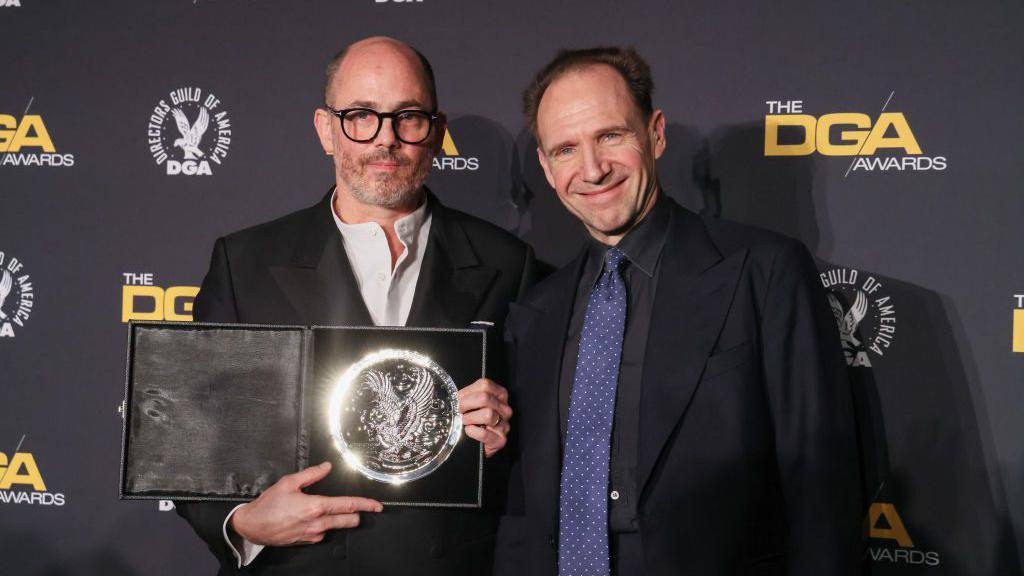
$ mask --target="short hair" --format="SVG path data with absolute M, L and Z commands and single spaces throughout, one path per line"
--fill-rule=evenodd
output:
M 585 49 L 571 50 L 564 49 L 559 51 L 553 60 L 536 74 L 522 95 L 523 108 L 532 133 L 537 136 L 537 115 L 541 99 L 552 82 L 569 72 L 581 70 L 594 65 L 607 65 L 614 69 L 624 80 L 634 103 L 641 112 L 646 121 L 653 114 L 652 96 L 654 84 L 649 65 L 633 47 L 605 46 Z
M 416 55 L 423 70 L 427 83 L 427 88 L 433 107 L 435 113 L 438 109 L 438 104 L 435 80 L 433 69 L 429 61 L 420 51 L 413 47 L 403 43 L 401 44 L 412 50 Z M 348 53 L 352 45 L 350 44 L 337 53 L 329 62 L 325 70 L 324 100 L 326 105 L 330 88 L 342 61 Z

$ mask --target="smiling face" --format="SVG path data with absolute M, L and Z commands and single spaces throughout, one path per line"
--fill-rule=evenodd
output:
M 339 118 L 324 110 L 317 110 L 314 121 L 324 150 L 334 158 L 338 194 L 350 196 L 362 204 L 392 209 L 408 210 L 417 207 L 433 158 L 439 149 L 445 127 L 443 118 L 436 121 L 428 138 L 419 144 L 404 143 L 396 139 L 390 119 L 384 119 L 380 131 L 372 141 L 361 143 L 353 142 L 343 133 Z M 410 109 L 432 111 L 435 105 L 431 98 L 425 73 L 415 53 L 406 46 L 388 39 L 369 39 L 352 46 L 341 63 L 328 90 L 327 102 L 334 110 L 360 107 L 385 112 Z
M 603 244 L 614 245 L 634 226 L 646 216 L 655 202 L 658 191 L 655 162 L 665 150 L 664 115 L 656 109 L 647 121 L 634 102 L 623 78 L 610 66 L 599 64 L 567 72 L 552 82 L 544 93 L 537 111 L 538 155 L 548 181 L 568 210 L 581 220 L 591 235 Z

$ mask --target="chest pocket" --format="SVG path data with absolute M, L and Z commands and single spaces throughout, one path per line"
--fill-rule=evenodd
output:
M 753 341 L 747 341 L 731 347 L 708 358 L 702 378 L 704 382 L 742 365 L 752 360 L 756 357 Z

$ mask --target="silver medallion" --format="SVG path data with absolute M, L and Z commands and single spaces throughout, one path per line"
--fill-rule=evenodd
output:
M 384 349 L 365 356 L 349 368 L 341 377 L 331 395 L 328 415 L 331 434 L 336 447 L 347 464 L 369 478 L 386 483 L 397 484 L 426 477 L 444 463 L 461 437 L 462 420 L 457 401 L 457 386 L 445 370 L 428 356 L 409 350 Z

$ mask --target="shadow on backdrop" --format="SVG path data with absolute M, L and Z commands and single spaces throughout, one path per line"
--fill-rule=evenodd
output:
M 953 325 L 960 322 L 951 301 L 928 289 L 860 269 L 857 280 L 843 290 L 838 285 L 829 289 L 839 306 L 836 312 L 838 330 L 868 277 L 880 287 L 869 297 L 867 310 L 853 327 L 853 341 L 866 346 L 879 323 L 879 305 L 892 304 L 898 321 L 891 348 L 880 348 L 882 355 L 863 349 L 870 365 L 849 368 L 860 443 L 864 493 L 869 503 L 891 504 L 893 512 L 877 518 L 868 545 L 868 564 L 871 574 L 907 574 L 908 569 L 940 567 L 941 573 L 968 576 L 979 574 L 1015 574 L 1019 569 L 1019 552 L 1005 508 L 1005 497 L 999 476 L 990 477 L 981 449 L 992 446 L 991 432 L 983 406 L 975 407 L 971 395 L 967 367 L 974 365 L 969 351 L 958 347 Z M 702 213 L 766 228 L 802 240 L 813 254 L 831 254 L 834 240 L 825 208 L 828 197 L 823 178 L 815 183 L 815 157 L 764 157 L 762 121 L 719 128 L 706 140 L 694 159 L 692 175 L 703 201 Z M 853 269 L 817 258 L 818 270 Z M 899 521 L 909 538 L 899 542 L 894 536 Z
M 525 218 L 519 233 L 520 237 L 535 248 L 538 258 L 557 267 L 563 266 L 578 254 L 586 238 L 585 228 L 562 204 L 546 179 L 537 156 L 537 141 L 527 128 L 517 135 L 515 146 L 517 156 L 513 163 L 513 170 L 519 170 L 519 197 L 526 200 Z
M 483 116 L 468 115 L 449 119 L 449 137 L 435 161 L 428 180 L 428 186 L 445 204 L 494 223 L 516 234 L 522 227 L 523 216 L 529 205 L 529 198 L 524 199 L 517 166 L 514 160 L 515 146 L 512 135 L 501 125 Z
M 665 134 L 667 146 L 663 155 L 657 162 L 659 182 L 664 193 L 691 211 L 699 213 L 706 204 L 703 185 L 707 180 L 694 173 L 703 157 L 702 151 L 706 145 L 706 138 L 695 128 L 676 123 L 666 125 Z

